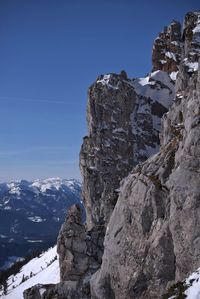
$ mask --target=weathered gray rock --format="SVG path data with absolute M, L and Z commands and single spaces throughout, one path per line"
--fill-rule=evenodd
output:
M 56 285 L 52 284 L 46 285 L 39 284 L 32 287 L 24 291 L 24 299 L 80 299 L 77 292 L 77 283 L 73 281 L 71 282 L 67 281 L 69 282 L 63 282 Z
M 178 71 L 178 67 L 181 59 L 181 49 L 182 45 L 181 32 L 181 26 L 179 22 L 175 21 L 173 21 L 169 26 L 164 28 L 164 31 L 160 33 L 158 37 L 155 39 L 152 53 L 152 57 L 153 71 L 157 70 L 161 70 L 169 73 Z
M 91 242 L 96 249 L 102 256 L 103 250 L 103 240 L 106 227 L 117 200 L 119 190 L 120 182 L 138 162 L 144 161 L 159 149 L 159 137 L 161 118 L 168 109 L 170 103 L 175 94 L 174 83 L 166 72 L 157 71 L 144 78 L 130 80 L 123 71 L 120 75 L 112 74 L 98 77 L 95 83 L 90 87 L 89 92 L 87 116 L 89 135 L 84 140 L 80 155 L 80 166 L 83 177 L 83 197 L 86 209 L 87 217 L 87 224 L 86 229 L 91 238 Z M 101 256 L 98 264 L 93 262 L 95 270 L 93 273 L 101 266 Z M 86 271 L 87 280 L 91 277 L 91 272 Z M 94 237 L 93 230 L 98 237 Z M 96 242 L 101 239 L 100 244 Z
M 102 254 L 96 246 L 93 246 L 93 242 L 101 247 L 103 246 L 103 238 L 97 233 L 93 230 L 87 232 L 85 227 L 82 223 L 81 210 L 78 205 L 73 205 L 70 209 L 68 213 L 67 218 L 65 222 L 61 228 L 58 238 L 57 245 L 57 250 L 59 255 L 60 273 L 61 281 L 65 281 L 70 280 L 75 281 L 79 281 L 83 276 L 88 271 L 92 273 L 98 268 L 101 263 L 101 258 Z
M 183 56 L 185 57 L 189 57 L 189 59 L 192 63 L 193 62 L 197 61 L 199 57 L 200 47 L 200 36 L 199 27 L 200 23 L 199 12 L 191 12 L 186 15 L 184 22 L 183 34 L 184 48 Z
M 181 49 L 182 45 L 181 32 L 181 25 L 178 21 L 173 21 L 169 26 L 164 28 L 164 31 L 160 33 L 158 37 L 155 39 L 153 47 L 152 56 L 153 71 L 160 70 L 164 71 L 169 73 L 178 71 L 178 67 L 181 60 Z
M 80 207 L 77 205 L 73 205 L 70 209 L 67 215 L 67 218 L 60 231 L 57 242 L 57 251 L 59 255 L 60 275 L 61 281 L 68 281 L 66 280 L 78 281 L 85 271 L 87 270 L 88 258 L 86 255 L 87 250 L 86 239 L 86 233 L 84 225 L 82 223 L 82 215 Z
M 128 174 L 134 165 L 146 160 L 149 156 L 158 151 L 159 145 L 160 120 L 163 114 L 168 111 L 169 104 L 174 96 L 174 84 L 167 72 L 157 71 L 144 78 L 130 80 L 123 72 L 119 75 L 114 74 L 110 74 L 98 77 L 96 82 L 90 87 L 89 92 L 87 112 L 88 129 L 89 133 L 84 139 L 80 155 L 80 166 L 83 178 L 83 197 L 87 213 L 87 230 L 97 226 L 106 227 L 111 214 L 118 198 L 118 190 L 120 181 Z
M 176 90 L 178 94 L 176 95 L 180 96 L 182 91 L 184 90 L 192 79 L 192 77 L 193 73 L 197 71 L 199 66 L 200 46 L 200 19 L 198 11 L 193 13 L 188 13 L 185 18 L 184 22 L 183 39 L 182 37 L 183 42 L 182 55 L 182 62 L 179 67 L 180 72 L 179 70 L 177 77 Z
M 81 212 L 79 206 L 73 206 L 68 213 L 66 220 L 60 231 L 58 239 L 58 247 L 61 281 L 77 281 L 77 293 L 80 298 L 90 298 L 90 287 L 89 282 L 91 277 L 100 267 L 102 260 L 104 235 L 107 223 L 114 208 L 118 195 L 120 182 L 139 161 L 144 161 L 153 153 L 158 152 L 159 140 L 160 123 L 162 115 L 166 112 L 174 94 L 174 84 L 169 75 L 163 72 L 155 72 L 144 78 L 132 80 L 128 79 L 124 71 L 120 75 L 112 74 L 99 77 L 89 90 L 88 111 L 88 120 L 89 136 L 85 137 L 80 156 L 80 164 L 84 180 L 83 185 L 83 192 L 87 215 L 87 227 L 81 223 Z
M 74 205 L 69 210 L 65 221 L 61 228 L 57 242 L 57 251 L 59 256 L 60 274 L 61 282 L 56 285 L 37 285 L 25 291 L 24 294 L 24 299 L 77 299 L 83 299 L 90 298 L 90 290 L 89 279 L 99 268 L 101 264 L 103 251 L 102 252 L 104 237 L 104 231 L 97 231 L 94 229 L 88 232 L 82 222 L 82 211 L 79 205 Z
M 105 246 L 102 265 L 100 270 L 94 274 L 91 280 L 91 286 L 92 298 L 110 298 L 107 292 L 108 289 L 114 294 L 113 298 L 119 299 L 144 298 L 161 298 L 171 284 L 186 277 L 200 266 L 200 188 L 200 112 L 200 73 L 199 66 L 191 72 L 189 80 L 187 76 L 188 72 L 182 72 L 186 60 L 183 60 L 180 69 L 181 73 L 178 77 L 178 94 L 172 106 L 163 119 L 163 129 L 161 137 L 161 148 L 159 153 L 149 159 L 141 165 L 137 166 L 126 179 L 122 181 L 120 195 L 107 227 L 104 246 Z M 198 22 L 197 13 L 186 15 L 186 21 L 190 24 L 196 20 L 193 28 L 197 30 Z M 197 45 L 193 43 L 194 35 L 190 39 L 191 46 L 190 51 L 197 49 Z M 187 58 L 191 53 L 187 52 Z M 189 44 L 189 40 L 184 42 Z

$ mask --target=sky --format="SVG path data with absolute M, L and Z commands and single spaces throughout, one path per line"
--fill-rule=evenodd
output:
M 182 23 L 185 12 L 199 10 L 198 0 L 170 0 L 166 1 L 154 0 L 142 0 L 138 1 L 130 0 L 33 0 L 0 0 L 0 181 L 5 181 L 25 179 L 32 180 L 38 178 L 58 177 L 67 178 L 80 178 L 79 165 L 79 153 L 82 139 L 87 133 L 86 116 L 87 94 L 88 88 L 100 74 L 119 72 L 125 70 L 130 78 L 141 77 L 151 71 L 151 54 L 153 41 L 161 30 L 174 19 L 178 20 Z

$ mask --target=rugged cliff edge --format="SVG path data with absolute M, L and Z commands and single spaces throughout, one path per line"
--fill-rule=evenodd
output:
M 144 161 L 150 156 L 158 151 L 159 143 L 160 119 L 167 110 L 174 96 L 174 83 L 167 73 L 160 71 L 155 71 L 145 78 L 131 80 L 127 78 L 126 74 L 123 70 L 120 75 L 114 74 L 110 74 L 98 77 L 95 83 L 90 87 L 89 92 L 87 114 L 89 136 L 85 136 L 80 155 L 80 166 L 83 178 L 83 196 L 87 213 L 87 229 L 99 226 L 106 227 L 113 209 L 117 201 L 119 184 L 122 178 L 126 177 L 133 167 L 139 162 Z
M 165 293 L 168 286 L 178 280 L 184 278 L 200 266 L 200 241 L 199 228 L 200 224 L 199 191 L 200 175 L 199 129 L 200 121 L 199 98 L 200 82 L 199 60 L 200 50 L 200 13 L 196 12 L 186 15 L 182 34 L 180 23 L 173 21 L 159 36 L 155 41 L 153 49 L 153 72 L 144 78 L 130 80 L 124 71 L 119 74 L 109 74 L 98 77 L 95 83 L 89 88 L 87 113 L 88 135 L 84 139 L 80 155 L 80 166 L 83 177 L 83 197 L 87 214 L 87 225 L 81 224 L 81 211 L 76 205 L 72 207 L 58 237 L 58 250 L 61 275 L 61 283 L 42 292 L 41 297 L 33 297 L 34 288 L 25 291 L 25 298 L 93 298 L 97 299 L 160 298 Z M 159 152 L 159 134 L 161 125 L 161 147 Z
M 190 13 L 186 15 L 183 35 L 182 58 L 177 78 L 176 87 L 177 92 L 175 100 L 162 121 L 161 148 L 159 152 L 144 163 L 136 167 L 131 173 L 121 184 L 121 189 L 118 201 L 108 224 L 105 240 L 105 247 L 101 269 L 91 278 L 92 298 L 111 298 L 107 293 L 108 289 L 112 290 L 113 298 L 160 298 L 170 284 L 178 280 L 184 279 L 190 273 L 195 271 L 200 265 L 200 192 L 199 188 L 200 180 L 200 152 L 199 148 L 200 136 L 200 73 L 198 63 L 200 52 L 200 13 Z

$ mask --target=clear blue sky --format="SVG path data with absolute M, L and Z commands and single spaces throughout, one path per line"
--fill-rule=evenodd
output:
M 67 178 L 80 177 L 78 166 L 79 151 L 83 136 L 86 135 L 86 113 L 87 91 L 88 87 L 96 78 L 100 74 L 111 72 L 119 72 L 124 68 L 130 77 L 143 76 L 151 70 L 151 53 L 153 40 L 162 29 L 164 25 L 168 25 L 173 18 L 182 21 L 185 12 L 199 9 L 198 0 L 170 0 L 166 1 L 152 0 L 142 0 L 138 1 L 130 0 L 31 0 L 0 0 L 0 181 L 23 178 L 28 179 L 52 177 L 58 176 Z

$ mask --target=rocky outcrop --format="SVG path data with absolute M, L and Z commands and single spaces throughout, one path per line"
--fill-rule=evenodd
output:
M 77 285 L 76 290 L 80 298 L 90 298 L 90 286 L 89 282 L 91 277 L 101 266 L 103 250 L 103 244 L 106 226 L 116 203 L 119 191 L 120 182 L 138 162 L 146 160 L 151 154 L 158 151 L 159 143 L 159 136 L 161 117 L 168 109 L 169 104 L 174 94 L 174 84 L 169 75 L 163 72 L 155 72 L 144 78 L 132 80 L 128 79 L 123 71 L 120 75 L 112 74 L 99 77 L 89 90 L 88 111 L 88 118 L 89 136 L 85 137 L 80 156 L 80 164 L 84 180 L 83 187 L 83 194 L 87 215 L 87 226 L 83 225 L 81 221 L 81 212 L 79 206 L 73 206 L 68 213 L 66 220 L 61 229 L 58 239 L 58 249 L 61 279 L 62 282 L 70 281 L 76 281 Z
M 175 94 L 174 83 L 168 74 L 161 71 L 157 71 L 149 74 L 146 78 L 134 79 L 135 80 L 128 79 L 124 71 L 119 74 L 110 74 L 98 77 L 95 83 L 90 87 L 89 92 L 87 114 L 88 127 L 89 135 L 85 137 L 81 150 L 80 157 L 80 166 L 83 178 L 83 198 L 86 209 L 87 217 L 87 221 L 86 230 L 94 247 L 101 255 L 103 252 L 103 242 L 97 243 L 97 239 L 103 240 L 106 228 L 112 212 L 115 206 L 118 197 L 120 182 L 131 170 L 139 162 L 145 161 L 148 157 L 157 152 L 159 148 L 159 135 L 161 122 L 161 118 L 168 108 Z M 92 272 L 85 271 L 80 281 L 83 281 L 85 276 L 91 277 Z M 95 272 L 101 264 L 101 256 L 98 265 L 95 263 Z
M 199 67 L 200 44 L 200 21 L 199 12 L 195 12 L 193 13 L 188 13 L 185 18 L 183 33 L 183 43 L 182 58 L 182 62 L 179 67 L 179 71 L 180 70 L 178 74 L 179 80 L 177 80 L 176 88 L 178 95 L 181 94 L 191 80 L 193 73 L 197 71 Z
M 161 298 L 170 284 L 183 279 L 200 266 L 200 208 L 199 204 L 200 196 L 199 186 L 200 182 L 200 152 L 199 148 L 200 138 L 200 115 L 199 111 L 200 103 L 200 72 L 198 64 L 199 54 L 195 57 L 196 68 L 188 68 L 186 64 L 194 52 L 199 53 L 199 45 L 197 41 L 197 32 L 200 33 L 199 20 L 200 13 L 191 13 L 186 16 L 184 33 L 185 43 L 190 50 L 184 50 L 184 55 L 177 78 L 176 87 L 178 91 L 175 101 L 163 120 L 161 140 L 161 148 L 158 154 L 152 157 L 142 164 L 136 167 L 126 179 L 122 181 L 120 195 L 107 227 L 105 239 L 105 247 L 101 269 L 92 276 L 91 283 L 92 298 L 110 298 L 107 293 L 107 289 L 112 289 L 113 298 L 119 299 L 138 298 Z M 189 40 L 185 33 L 189 23 L 191 27 Z
M 52 284 L 45 284 L 47 285 L 38 284 L 24 291 L 23 295 L 24 299 L 80 299 L 77 292 L 77 283 L 73 281 L 69 281 L 65 282 L 62 282 L 56 285 Z
M 94 229 L 89 232 L 86 231 L 85 225 L 82 224 L 82 212 L 80 206 L 75 205 L 71 207 L 68 213 L 67 218 L 61 229 L 58 237 L 57 246 L 57 250 L 59 254 L 60 275 L 61 281 L 72 281 L 77 282 L 77 293 L 80 292 L 82 299 L 90 293 L 89 282 L 88 278 L 100 267 L 103 250 L 102 252 L 104 237 L 104 232 L 100 233 L 99 230 L 97 233 Z
M 96 232 L 94 229 L 87 233 L 85 226 L 82 222 L 82 216 L 83 212 L 79 204 L 72 206 L 68 211 L 66 220 L 62 226 L 58 237 L 57 246 L 57 250 L 59 254 L 60 275 L 61 283 L 54 285 L 53 284 L 47 285 L 39 284 L 25 291 L 24 296 L 25 299 L 77 299 L 85 299 L 90 298 L 90 286 L 89 282 L 90 278 L 99 268 L 101 264 L 102 252 L 104 237 L 104 232 Z
M 168 74 L 162 71 L 158 71 L 151 73 L 145 78 L 130 80 L 123 70 L 119 75 L 115 74 L 110 74 L 98 77 L 94 84 L 90 88 L 88 94 L 88 99 L 87 118 L 89 135 L 85 136 L 80 155 L 80 166 L 83 177 L 83 199 L 85 204 L 87 215 L 87 225 L 82 225 L 80 210 L 75 206 L 71 208 L 65 222 L 62 227 L 58 239 L 58 250 L 60 266 L 61 282 L 74 281 L 77 283 L 76 290 L 80 298 L 90 298 L 90 286 L 89 282 L 92 275 L 100 268 L 103 251 L 103 244 L 106 227 L 118 197 L 120 181 L 125 177 L 138 162 L 144 161 L 150 156 L 158 151 L 159 147 L 159 135 L 161 122 L 161 118 L 168 108 L 175 94 L 174 82 Z
M 158 37 L 155 39 L 153 48 L 152 57 L 153 71 L 157 70 L 161 70 L 169 73 L 178 71 L 178 67 L 181 60 L 181 49 L 182 45 L 181 30 L 181 25 L 178 21 L 173 21 L 169 26 L 164 28 L 164 31 L 160 33 Z
M 96 226 L 105 226 L 116 203 L 118 195 L 118 189 L 121 178 L 127 175 L 133 164 L 133 136 L 131 124 L 131 115 L 134 109 L 136 98 L 136 94 L 134 89 L 127 81 L 127 76 L 122 73 L 121 75 L 110 74 L 97 78 L 96 82 L 90 87 L 89 92 L 88 100 L 87 117 L 89 136 L 85 136 L 80 155 L 80 166 L 84 182 L 83 185 L 83 196 L 87 214 L 87 226 L 89 230 Z
M 89 136 L 85 136 L 80 155 L 80 166 L 83 179 L 83 197 L 87 213 L 87 229 L 89 230 L 95 227 L 106 227 L 118 197 L 118 190 L 120 181 L 125 177 L 138 162 L 144 161 L 150 156 L 158 151 L 159 145 L 160 120 L 164 113 L 168 111 L 169 104 L 174 96 L 174 83 L 168 74 L 161 71 L 157 71 L 144 78 L 132 80 L 128 79 L 125 72 L 118 74 L 110 74 L 98 77 L 95 83 L 90 87 L 89 92 L 87 114 Z

